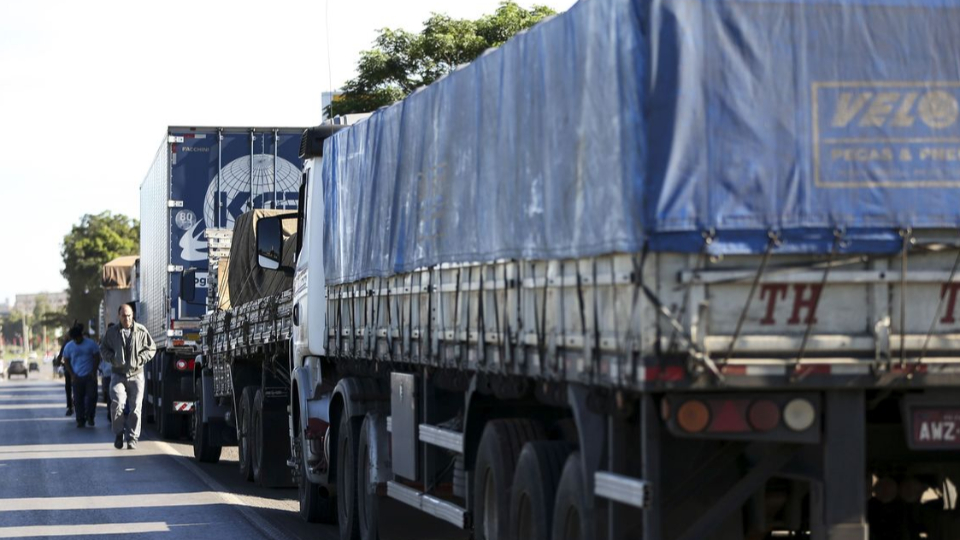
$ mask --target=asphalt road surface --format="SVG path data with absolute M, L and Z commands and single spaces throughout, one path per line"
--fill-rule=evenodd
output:
M 35 371 L 30 379 L 0 380 L 0 538 L 72 537 L 137 540 L 146 539 L 228 538 L 232 540 L 271 538 L 280 539 L 333 539 L 338 537 L 335 526 L 306 524 L 298 516 L 295 489 L 262 489 L 242 480 L 237 471 L 236 450 L 225 448 L 221 463 L 196 465 L 189 441 L 171 444 L 160 440 L 152 425 L 146 424 L 137 450 L 115 450 L 104 404 L 99 404 L 95 427 L 78 429 L 73 418 L 65 417 L 65 398 L 62 380 L 42 379 Z

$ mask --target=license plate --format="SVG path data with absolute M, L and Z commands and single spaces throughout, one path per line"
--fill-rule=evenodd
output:
M 922 449 L 940 450 L 951 449 L 960 449 L 960 408 L 922 407 L 918 407 L 911 410 L 911 440 L 913 448 Z

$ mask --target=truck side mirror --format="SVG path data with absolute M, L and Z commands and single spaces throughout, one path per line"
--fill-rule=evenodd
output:
M 181 272 L 180 281 L 180 293 L 179 295 L 182 300 L 189 303 L 194 301 L 196 294 L 196 268 L 190 268 Z
M 256 227 L 258 264 L 261 268 L 271 270 L 279 270 L 281 266 L 283 241 L 281 222 L 279 216 L 272 216 L 258 219 Z

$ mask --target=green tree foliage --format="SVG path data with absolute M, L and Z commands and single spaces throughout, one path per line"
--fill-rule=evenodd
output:
M 459 65 L 471 62 L 488 48 L 500 46 L 519 31 L 529 28 L 555 12 L 548 7 L 536 5 L 526 10 L 513 1 L 503 1 L 494 14 L 483 16 L 477 20 L 457 19 L 435 13 L 425 22 L 423 30 L 418 34 L 386 28 L 380 30 L 374 43 L 375 49 L 362 52 L 357 68 L 358 76 L 344 84 L 341 95 L 324 110 L 329 116 L 372 111 L 404 98 L 419 87 L 430 84 Z
M 78 320 L 86 325 L 90 319 L 96 320 L 100 301 L 104 298 L 101 283 L 101 271 L 104 264 L 119 256 L 135 254 L 139 253 L 139 221 L 120 214 L 103 212 L 95 215 L 84 215 L 78 225 L 73 226 L 70 232 L 64 236 L 62 251 L 64 267 L 61 273 L 67 279 L 69 296 L 66 312 L 68 321 Z
M 7 348 L 17 348 L 23 344 L 23 335 L 26 326 L 26 333 L 30 338 L 32 347 L 41 352 L 42 339 L 45 328 L 47 332 L 48 344 L 52 347 L 55 341 L 54 334 L 57 328 L 63 329 L 67 328 L 66 313 L 62 310 L 54 309 L 45 295 L 41 294 L 37 298 L 33 311 L 25 314 L 18 310 L 14 310 L 0 318 L 0 324 L 4 343 Z
M 12 311 L 2 318 L 2 333 L 4 342 L 7 348 L 11 348 L 18 344 L 18 339 L 22 334 L 24 315 L 16 311 Z

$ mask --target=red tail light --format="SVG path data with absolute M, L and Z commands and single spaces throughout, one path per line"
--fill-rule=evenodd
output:
M 702 431 L 707 427 L 710 422 L 710 412 L 707 406 L 702 402 L 698 400 L 690 400 L 682 404 L 677 411 L 677 422 L 684 431 L 691 433 L 697 433 Z
M 770 431 L 779 425 L 781 415 L 779 406 L 775 403 L 769 400 L 758 400 L 752 404 L 748 410 L 748 420 L 753 429 L 760 432 Z
M 175 363 L 175 368 L 180 371 L 193 371 L 195 363 L 195 360 L 191 359 L 178 359 Z

